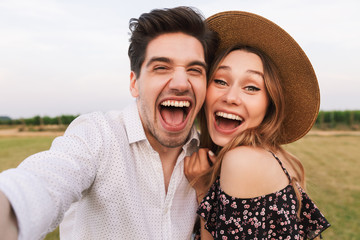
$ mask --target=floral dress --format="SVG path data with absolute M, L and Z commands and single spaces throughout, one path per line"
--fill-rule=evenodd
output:
M 306 193 L 298 186 L 299 191 L 301 195 L 301 213 L 298 219 L 297 212 L 298 201 L 293 186 L 290 184 L 281 190 L 265 195 L 253 198 L 237 198 L 230 196 L 223 191 L 220 186 L 220 179 L 218 178 L 212 186 L 198 208 L 197 212 L 205 221 L 205 228 L 210 232 L 214 239 L 242 239 L 240 240 L 249 239 L 259 240 L 270 239 L 284 239 L 288 240 L 293 239 L 313 239 L 330 226 L 329 222 L 325 218 Z M 278 158 L 273 154 L 281 166 L 291 183 L 291 177 Z

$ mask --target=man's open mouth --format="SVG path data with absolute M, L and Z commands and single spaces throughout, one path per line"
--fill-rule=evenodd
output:
M 243 120 L 239 115 L 232 114 L 223 112 L 215 112 L 215 120 L 216 124 L 220 129 L 228 131 L 236 128 L 242 124 Z
M 160 114 L 163 120 L 167 125 L 172 126 L 178 126 L 185 122 L 186 119 L 191 108 L 191 104 L 190 101 L 164 100 L 166 101 L 161 102 L 159 108 Z

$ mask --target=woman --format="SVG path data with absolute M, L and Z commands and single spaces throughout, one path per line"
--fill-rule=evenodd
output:
M 313 239 L 330 225 L 304 191 L 305 187 L 304 169 L 300 161 L 282 148 L 281 144 L 289 143 L 301 138 L 310 130 L 316 119 L 319 108 L 319 90 L 317 80 L 311 64 L 300 47 L 285 31 L 265 18 L 250 13 L 233 11 L 219 13 L 207 19 L 210 26 L 220 37 L 220 51 L 210 71 L 206 100 L 199 117 L 201 129 L 201 142 L 205 148 L 185 160 L 185 173 L 196 190 L 200 204 L 198 211 L 201 221 L 201 239 Z M 198 166 L 207 165 L 207 158 L 205 149 L 209 149 L 217 154 L 216 161 L 214 156 L 208 155 L 214 165 L 200 177 L 196 177 L 199 171 Z

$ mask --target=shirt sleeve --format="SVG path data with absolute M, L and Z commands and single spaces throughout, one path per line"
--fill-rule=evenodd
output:
M 15 212 L 19 227 L 19 240 L 44 238 L 47 233 L 52 231 L 60 224 L 65 212 L 70 206 L 74 202 L 80 199 L 84 191 L 89 188 L 94 180 L 98 166 L 98 160 L 101 154 L 103 139 L 100 129 L 92 115 L 100 113 L 94 113 L 92 114 L 84 115 L 74 120 L 65 133 L 64 136 L 58 137 L 53 141 L 51 148 L 47 151 L 41 152 L 31 156 L 26 159 L 15 169 L 9 169 L 0 174 L 0 189 L 8 198 Z
M 307 239 L 313 239 L 317 237 L 318 236 L 329 227 L 330 227 L 330 224 L 315 204 L 309 197 L 303 189 L 299 186 L 298 187 L 298 188 L 301 194 L 301 198 L 302 203 L 301 206 L 300 221 L 299 225 L 300 231 Z

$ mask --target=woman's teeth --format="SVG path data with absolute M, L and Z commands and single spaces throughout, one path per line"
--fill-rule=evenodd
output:
M 216 112 L 215 115 L 220 117 L 230 119 L 232 120 L 243 121 L 243 120 L 240 116 L 228 113 L 222 112 Z

